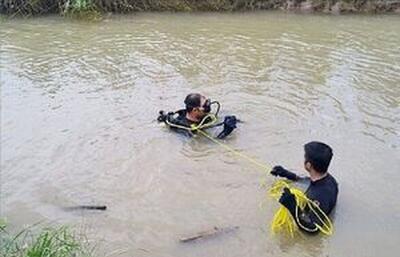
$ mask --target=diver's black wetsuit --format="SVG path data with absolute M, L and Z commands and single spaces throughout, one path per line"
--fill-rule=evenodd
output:
M 193 124 L 197 125 L 197 123 L 192 121 L 188 120 L 186 116 L 187 112 L 185 109 L 183 109 L 178 111 L 173 114 L 167 116 L 167 119 L 170 123 L 190 128 Z M 195 132 L 189 130 L 173 127 L 170 128 L 172 129 L 187 136 L 193 136 Z
M 326 176 L 316 181 L 312 181 L 308 178 L 303 178 L 297 177 L 293 172 L 293 179 L 291 180 L 302 182 L 308 182 L 310 183 L 305 193 L 307 197 L 315 202 L 326 215 L 330 214 L 334 208 L 336 204 L 338 192 L 338 184 L 333 176 L 328 173 Z M 298 209 L 298 220 L 295 218 L 296 221 L 296 222 L 302 230 L 307 232 L 314 233 L 318 232 L 318 228 L 315 224 L 321 225 L 321 222 L 315 214 L 306 209 L 304 212 Z M 296 211 L 297 205 L 293 205 L 288 208 L 293 217 L 295 217 Z M 323 217 L 320 213 L 318 216 Z
M 194 130 L 187 129 L 176 127 L 171 125 L 172 124 L 189 128 L 193 125 L 198 125 L 198 123 L 191 121 L 187 119 L 187 111 L 184 109 L 174 112 L 170 112 L 166 114 L 162 111 L 160 111 L 160 115 L 157 120 L 161 122 L 164 121 L 172 129 L 187 136 L 192 136 L 197 132 Z M 207 128 L 212 128 L 224 125 L 223 126 L 223 130 L 218 134 L 217 138 L 222 139 L 229 135 L 236 127 L 237 120 L 235 116 L 226 116 L 222 122 L 208 126 Z M 212 121 L 211 116 L 204 121 L 204 125 Z

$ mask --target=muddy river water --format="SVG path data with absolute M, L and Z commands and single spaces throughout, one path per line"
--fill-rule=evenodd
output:
M 399 256 L 400 246 L 400 120 L 400 20 L 398 16 L 333 16 L 301 15 L 264 12 L 248 14 L 143 14 L 127 16 L 113 16 L 96 23 L 67 20 L 53 16 L 31 19 L 16 19 L 0 22 L 1 146 L 1 213 L 16 229 L 40 221 L 53 224 L 69 224 L 84 232 L 90 241 L 96 243 L 99 256 L 228 256 L 338 256 L 349 257 L 381 256 L 390 257 Z M 311 140 L 320 140 L 332 146 L 334 155 L 330 170 L 340 184 L 338 204 L 334 214 L 335 234 L 330 237 L 297 237 L 293 239 L 270 234 L 270 222 L 279 205 L 265 194 L 275 179 L 245 160 L 240 159 L 201 136 L 189 139 L 172 133 L 155 121 L 159 109 L 174 110 L 182 107 L 185 95 L 191 92 L 200 92 L 222 103 L 222 114 L 235 114 L 243 121 L 225 143 L 270 165 L 280 164 L 303 173 L 303 145 Z M 182 236 L 215 227 L 240 226 L 238 230 L 194 243 L 182 244 L 177 241 Z M 109 208 L 104 212 L 65 211 L 63 207 L 81 204 L 105 204 Z

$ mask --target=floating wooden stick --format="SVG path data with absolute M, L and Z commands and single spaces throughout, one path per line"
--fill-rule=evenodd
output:
M 232 227 L 227 227 L 221 228 L 215 227 L 212 229 L 204 231 L 199 232 L 193 235 L 185 237 L 181 237 L 179 240 L 180 242 L 185 243 L 197 240 L 211 237 L 222 234 L 223 233 L 228 233 L 236 230 L 239 229 L 239 226 L 234 226 Z
M 77 206 L 65 207 L 64 209 L 68 211 L 81 210 L 99 210 L 103 211 L 107 209 L 107 206 L 103 205 L 81 205 Z

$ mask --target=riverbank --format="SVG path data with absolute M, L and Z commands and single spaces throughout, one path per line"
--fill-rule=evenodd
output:
M 69 13 L 92 12 L 104 13 L 105 12 L 122 13 L 152 11 L 195 12 L 196 11 L 240 11 L 263 10 L 280 10 L 309 13 L 318 12 L 334 14 L 351 13 L 400 13 L 400 0 L 0 0 L 0 13 L 11 15 L 20 15 L 25 16 L 55 13 L 65 14 Z
M 8 231 L 6 224 L 1 218 L 0 221 L 0 257 L 30 257 L 34 256 L 41 257 L 47 256 L 68 257 L 72 256 L 81 257 L 89 257 L 94 256 L 94 250 L 89 245 L 86 239 L 78 235 L 70 228 L 66 226 L 60 226 L 42 227 L 37 224 L 24 229 L 18 232 L 12 233 Z

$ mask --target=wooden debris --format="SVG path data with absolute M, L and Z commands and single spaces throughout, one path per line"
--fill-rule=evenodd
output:
M 77 206 L 66 207 L 63 209 L 67 211 L 84 210 L 98 210 L 105 211 L 107 208 L 107 206 L 103 205 L 81 205 Z
M 204 231 L 202 231 L 190 236 L 182 237 L 179 240 L 180 242 L 185 243 L 194 241 L 199 239 L 203 239 L 213 237 L 222 234 L 232 232 L 240 228 L 238 227 L 240 226 L 234 226 L 232 227 L 225 227 L 221 228 L 215 227 L 212 229 Z

